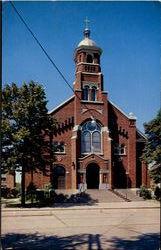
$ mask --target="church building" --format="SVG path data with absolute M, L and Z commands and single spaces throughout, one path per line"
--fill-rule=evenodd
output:
M 83 190 L 90 189 L 134 188 L 144 185 L 149 186 L 149 177 L 147 171 L 147 167 L 140 159 L 146 138 L 136 127 L 136 117 L 131 113 L 127 115 L 108 99 L 108 93 L 104 91 L 104 84 L 103 75 L 101 69 L 101 58 L 102 50 L 94 41 L 90 39 L 90 31 L 87 26 L 84 31 L 84 39 L 78 45 L 74 52 L 75 70 L 75 81 L 73 85 L 73 93 L 75 94 L 48 113 L 59 121 L 54 131 L 53 138 L 53 145 L 55 152 L 55 159 L 49 176 L 45 176 L 41 173 L 34 173 L 34 182 L 40 189 L 46 184 L 52 182 L 54 189 L 79 189 Z M 31 182 L 30 175 L 26 175 L 26 187 Z

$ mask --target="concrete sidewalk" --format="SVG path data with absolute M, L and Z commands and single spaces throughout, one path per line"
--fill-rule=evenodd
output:
M 73 204 L 69 203 L 63 204 L 56 204 L 52 207 L 34 208 L 6 208 L 2 209 L 2 217 L 15 216 L 38 216 L 43 215 L 41 216 L 49 215 L 53 215 L 55 211 L 59 211 L 76 210 L 93 210 L 120 209 L 149 209 L 160 208 L 160 202 L 154 201 L 139 201 L 135 202 L 118 202 L 104 203 L 86 204 Z

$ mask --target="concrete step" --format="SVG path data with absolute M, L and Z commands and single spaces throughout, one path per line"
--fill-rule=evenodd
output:
M 143 201 L 144 199 L 137 194 L 137 189 L 114 189 L 114 191 L 115 191 L 126 198 L 132 201 Z
M 122 198 L 118 196 L 109 190 L 105 190 L 91 189 L 87 189 L 86 192 L 93 200 L 97 200 L 99 204 L 100 203 L 113 202 L 123 202 L 126 201 Z

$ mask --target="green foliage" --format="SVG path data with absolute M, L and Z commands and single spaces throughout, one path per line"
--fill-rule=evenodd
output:
M 6 198 L 18 198 L 20 194 L 20 190 L 19 190 L 16 188 L 11 189 L 6 187 L 1 187 L 1 197 Z
M 11 190 L 11 197 L 16 198 L 18 198 L 20 194 L 20 190 L 19 190 L 16 188 L 12 189 Z
M 161 188 L 160 188 L 157 186 L 155 190 L 154 194 L 157 200 L 161 201 Z
M 146 135 L 148 140 L 147 140 L 143 154 L 143 158 L 144 162 L 148 164 L 153 165 L 149 171 L 150 173 L 151 178 L 157 183 L 161 182 L 161 174 L 160 170 L 161 164 L 161 109 L 160 109 L 157 115 L 153 120 L 148 123 L 146 123 L 144 124 L 145 132 Z
M 145 199 L 151 199 L 152 198 L 151 193 L 152 192 L 145 187 L 146 186 L 141 186 L 139 192 L 140 196 L 144 198 Z
M 155 165 L 154 163 L 154 167 L 153 165 L 149 170 L 149 174 L 150 176 L 154 181 L 156 183 L 161 183 L 161 164 Z
M 31 181 L 27 188 L 26 193 L 26 195 L 27 199 L 31 199 L 31 200 L 35 197 L 36 193 L 37 186 Z
M 11 189 L 6 187 L 1 187 L 1 197 L 5 198 L 9 198 L 11 193 Z
M 39 84 L 35 83 L 32 81 L 28 84 L 24 83 L 19 89 L 16 84 L 7 85 L 2 91 L 2 172 L 6 172 L 10 169 L 14 170 L 21 167 L 22 171 L 22 191 L 23 201 L 24 203 L 25 179 L 25 172 L 32 172 L 38 169 L 46 175 L 48 170 L 46 166 L 51 165 L 54 160 L 54 155 L 53 148 L 51 144 L 51 137 L 52 133 L 55 123 L 55 121 L 48 113 L 46 106 L 47 103 L 43 87 Z
M 37 186 L 31 181 L 27 188 L 27 191 L 25 191 L 29 194 L 35 193 L 37 188 Z
M 43 191 L 48 191 L 53 188 L 52 184 L 50 183 L 46 183 L 48 184 L 45 184 L 43 188 L 45 190 Z

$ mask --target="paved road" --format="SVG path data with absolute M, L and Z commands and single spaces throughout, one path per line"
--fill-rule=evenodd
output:
M 2 223 L 2 232 L 4 236 L 3 243 L 5 249 L 40 249 L 44 250 L 49 249 L 53 250 L 70 249 L 90 250 L 123 249 L 132 250 L 130 249 L 141 250 L 143 249 L 148 250 L 154 250 L 159 249 L 160 214 L 160 208 L 120 209 L 81 209 L 79 210 L 62 210 L 52 211 L 51 215 L 45 213 L 40 215 L 31 216 L 30 213 L 22 214 L 22 216 L 12 216 L 6 217 L 4 212 L 3 214 Z

